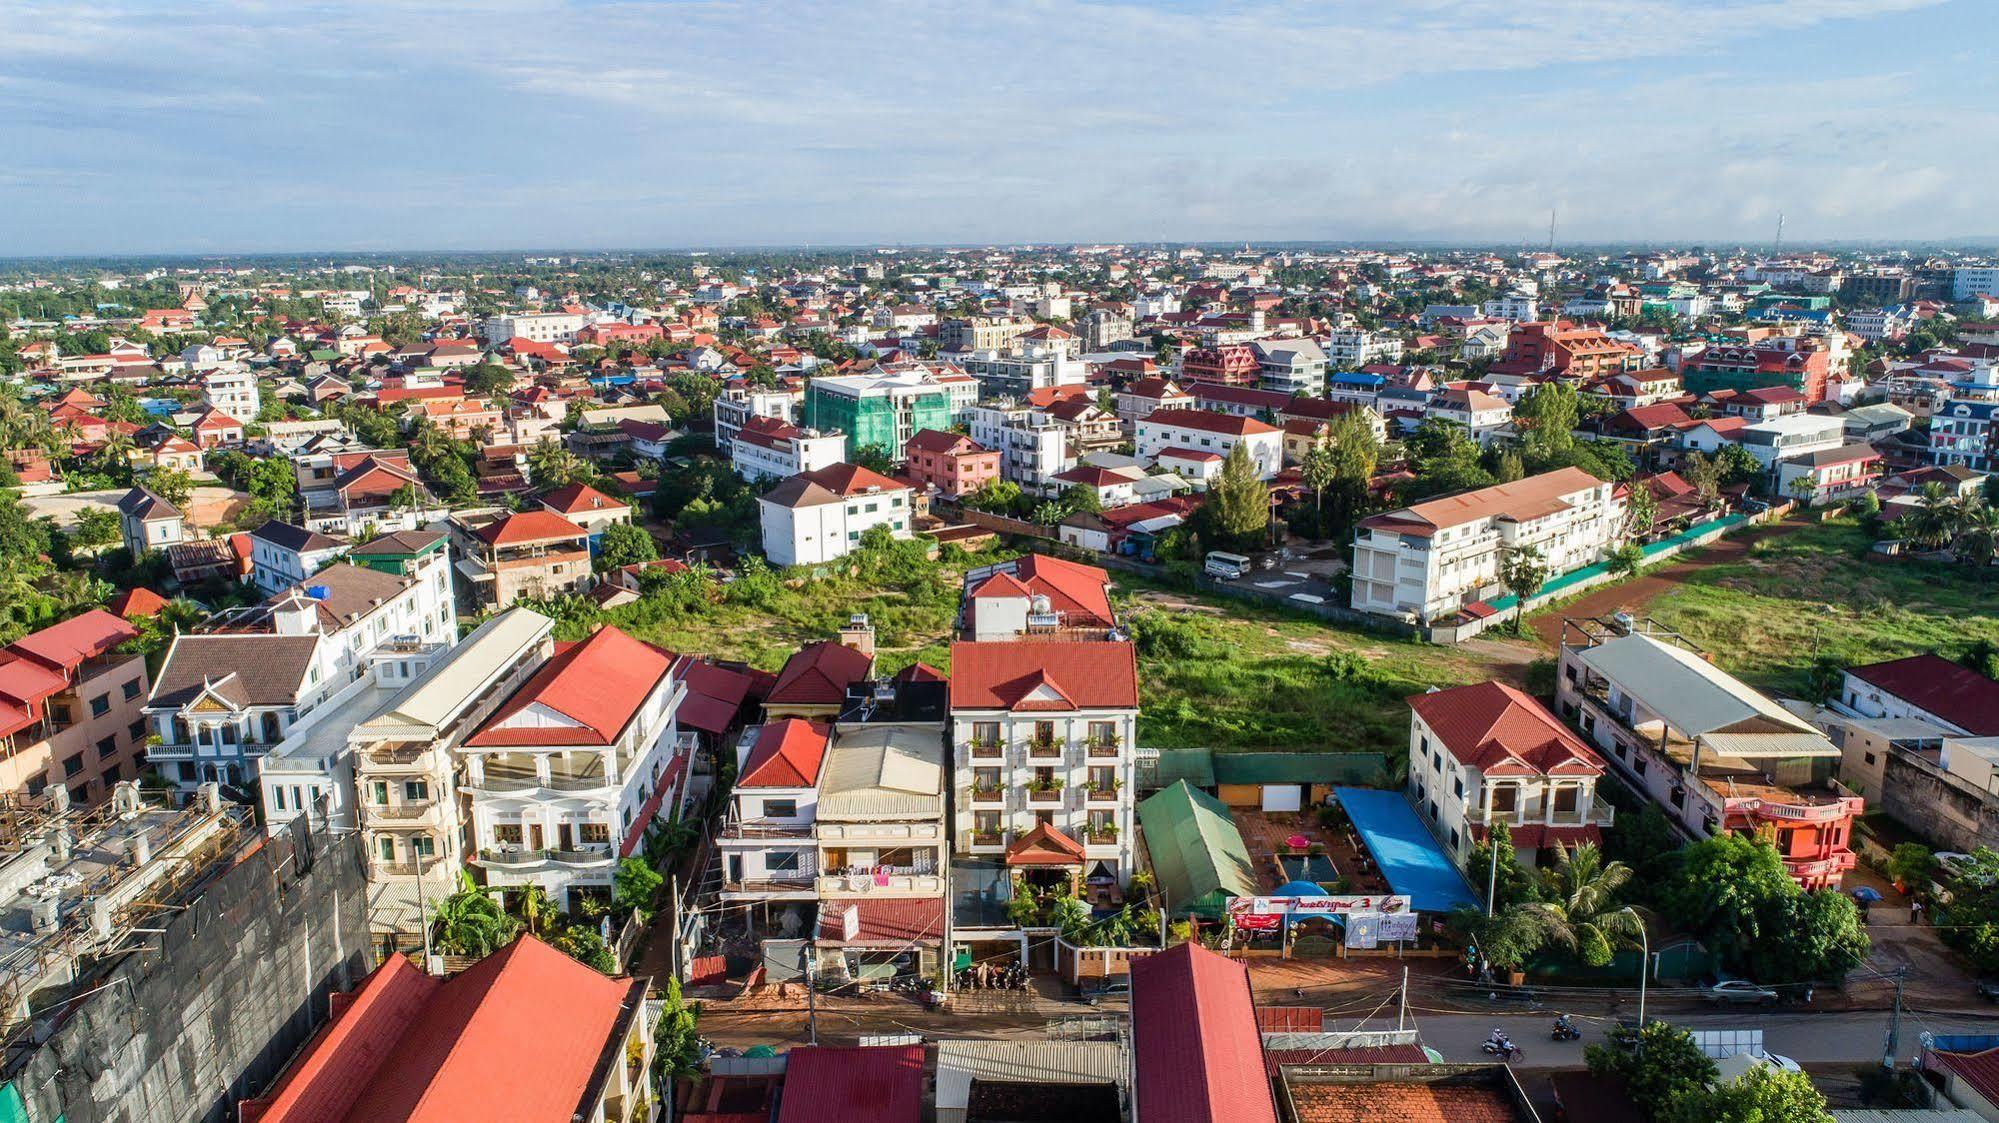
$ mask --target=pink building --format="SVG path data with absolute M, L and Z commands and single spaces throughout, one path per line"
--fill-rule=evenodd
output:
M 918 431 L 905 444 L 906 463 L 904 475 L 918 484 L 949 496 L 963 496 L 977 491 L 987 483 L 999 479 L 1000 452 L 985 449 L 966 436 L 943 431 L 926 429 Z

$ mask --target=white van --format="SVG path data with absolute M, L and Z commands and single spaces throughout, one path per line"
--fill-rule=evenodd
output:
M 1204 571 L 1209 575 L 1224 580 L 1235 580 L 1250 572 L 1252 568 L 1251 558 L 1243 555 L 1214 550 L 1206 556 Z

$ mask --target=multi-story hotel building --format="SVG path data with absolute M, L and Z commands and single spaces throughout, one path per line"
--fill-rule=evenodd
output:
M 1621 540 L 1625 505 L 1613 495 L 1614 486 L 1572 466 L 1509 483 L 1438 498 L 1362 520 L 1356 528 L 1351 604 L 1355 610 L 1429 623 L 1453 617 L 1464 607 L 1501 592 L 1500 571 L 1505 551 L 1530 547 L 1538 550 L 1551 577 L 1601 560 Z
M 651 823 L 680 811 L 695 737 L 680 732 L 675 715 L 687 690 L 685 675 L 690 660 L 653 648 L 612 627 L 604 627 L 582 642 L 561 646 L 462 746 L 463 788 L 470 796 L 471 859 L 491 886 L 506 888 L 537 884 L 566 910 L 576 889 L 609 890 L 616 860 L 635 851 Z
M 1680 636 L 1646 621 L 1619 620 L 1564 620 L 1558 668 L 1557 705 L 1562 716 L 1579 724 L 1631 787 L 1653 800 L 1688 837 L 1697 839 L 1727 832 L 1769 836 L 1794 879 L 1807 889 L 1834 887 L 1855 862 L 1850 833 L 1865 801 L 1833 778 L 1842 752 L 1810 722 L 1716 668 Z

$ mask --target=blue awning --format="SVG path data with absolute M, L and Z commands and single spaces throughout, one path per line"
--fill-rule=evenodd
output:
M 1478 902 L 1461 873 L 1418 818 L 1402 792 L 1340 787 L 1334 793 L 1394 894 L 1410 897 L 1413 909 L 1419 912 L 1445 912 Z

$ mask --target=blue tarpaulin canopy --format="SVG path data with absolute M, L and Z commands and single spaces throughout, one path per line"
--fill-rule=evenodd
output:
M 1419 820 L 1401 792 L 1355 788 L 1337 788 L 1334 793 L 1394 894 L 1410 897 L 1412 908 L 1419 912 L 1447 912 L 1457 907 L 1477 904 L 1477 899 L 1459 871 Z

